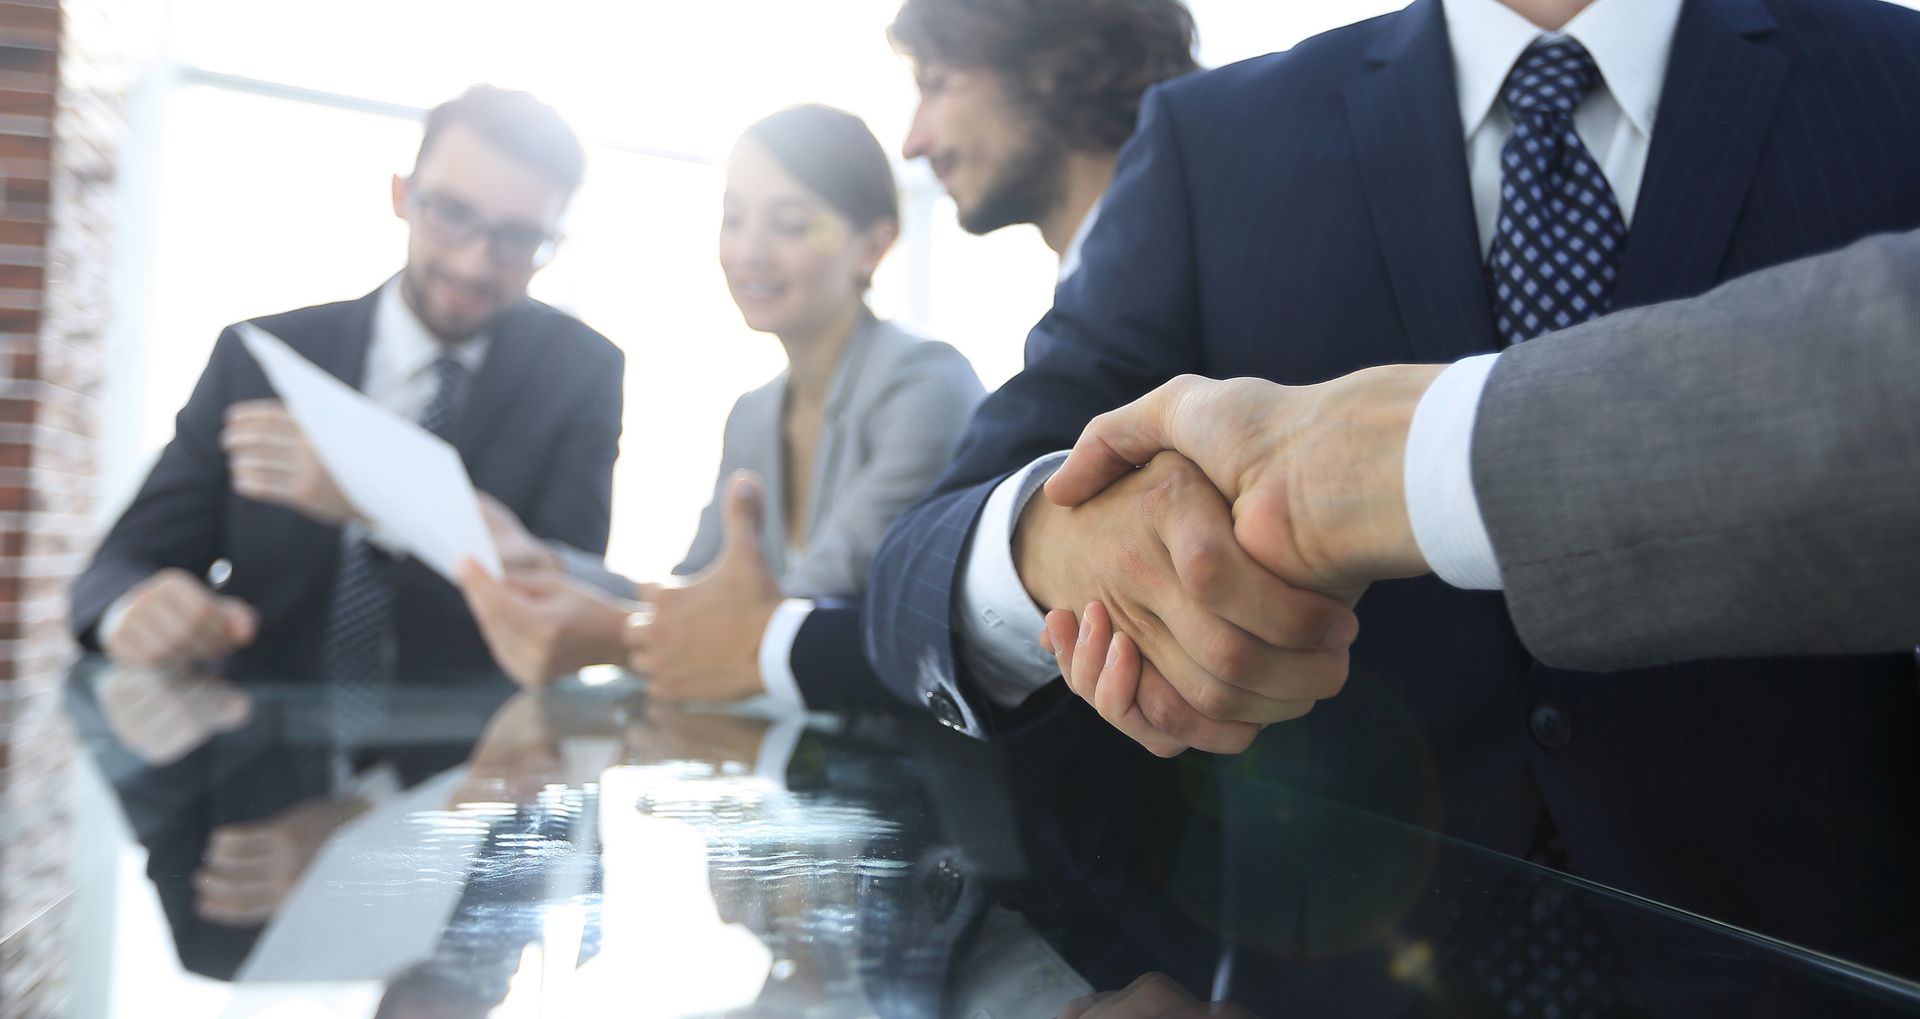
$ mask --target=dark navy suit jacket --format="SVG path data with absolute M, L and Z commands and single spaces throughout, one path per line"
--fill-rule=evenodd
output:
M 223 593 L 241 598 L 260 612 L 260 639 L 234 656 L 232 670 L 286 679 L 315 674 L 319 642 L 338 559 L 340 531 L 283 508 L 234 495 L 219 440 L 227 407 L 238 401 L 273 397 L 273 389 L 231 328 L 222 333 L 194 392 L 177 418 L 175 435 L 72 589 L 71 626 L 82 643 L 97 650 L 97 624 L 116 598 L 160 568 L 177 567 L 202 576 L 216 560 L 227 559 L 233 570 Z M 621 428 L 624 355 L 605 338 L 571 316 L 526 300 L 496 325 L 484 362 L 472 380 L 452 438 L 476 487 L 508 505 L 536 535 L 602 554 L 609 536 L 612 469 Z M 420 563 L 408 557 L 384 563 L 394 588 L 400 676 L 455 669 L 492 669 L 492 661 L 458 590 Z M 306 308 L 257 320 L 260 326 L 356 389 L 362 382 L 378 291 L 360 299 Z
M 1150 93 L 1084 253 L 1084 264 L 1028 339 L 1026 369 L 982 405 L 947 475 L 891 528 L 873 566 L 864 631 L 869 657 L 896 692 L 982 737 L 1017 726 L 1062 685 L 1013 714 L 993 707 L 957 657 L 951 600 L 965 544 L 991 489 L 1037 456 L 1069 447 L 1088 420 L 1183 372 L 1310 384 L 1383 362 L 1446 362 L 1495 347 L 1447 39 L 1439 0 L 1419 0 L 1404 11 L 1325 34 L 1291 50 L 1167 84 Z M 1524 852 L 1545 807 L 1557 823 L 1582 875 L 1787 939 L 1919 972 L 1920 702 L 1910 657 L 1714 662 L 1607 675 L 1561 673 L 1533 663 L 1513 632 L 1499 594 L 1452 591 L 1431 578 L 1376 585 L 1359 607 L 1363 628 L 1346 691 L 1301 721 L 1268 728 L 1248 759 L 1267 775 L 1513 854 Z M 1873 0 L 1688 0 L 1683 10 L 1614 301 L 1621 308 L 1698 294 L 1729 278 L 1920 220 L 1920 15 Z

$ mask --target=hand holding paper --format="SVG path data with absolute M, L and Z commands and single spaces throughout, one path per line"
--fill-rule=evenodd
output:
M 500 558 L 485 525 L 476 494 L 457 451 L 447 442 L 369 399 L 298 354 L 279 339 L 248 322 L 235 328 L 275 389 L 312 452 L 342 497 L 367 521 L 448 580 L 457 583 L 458 563 L 470 557 L 492 576 L 501 575 Z

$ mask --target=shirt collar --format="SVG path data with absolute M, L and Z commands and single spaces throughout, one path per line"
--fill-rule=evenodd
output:
M 1544 31 L 1498 0 L 1442 0 L 1453 59 L 1464 136 L 1471 137 L 1490 114 L 1512 65 L 1537 40 L 1573 36 L 1592 56 L 1608 90 L 1632 125 L 1650 139 L 1682 0 L 1595 0 L 1557 33 Z
M 1058 282 L 1063 282 L 1077 272 L 1081 264 L 1081 253 L 1087 238 L 1100 213 L 1104 195 L 1094 202 L 1083 217 L 1074 235 L 1061 255 L 1058 278 Z
M 400 277 L 396 277 L 381 289 L 375 312 L 369 356 L 369 376 L 399 380 L 408 379 L 427 370 L 449 348 L 433 335 L 403 299 Z M 451 354 L 471 373 L 478 371 L 487 345 L 487 337 L 484 333 L 451 346 Z

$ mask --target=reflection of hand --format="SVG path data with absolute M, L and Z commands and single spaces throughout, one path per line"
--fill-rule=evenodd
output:
M 1203 1017 L 1227 1017 L 1231 1019 L 1257 1019 L 1252 1012 L 1232 1002 L 1198 1002 L 1174 981 L 1162 974 L 1154 973 L 1141 977 L 1122 991 L 1097 993 L 1068 1003 L 1060 1012 L 1060 1019 L 1199 1019 Z
M 761 743 L 771 725 L 766 721 L 734 715 L 685 710 L 671 705 L 653 704 L 628 727 L 623 758 L 631 764 L 655 764 L 676 761 L 694 761 L 718 766 L 735 763 L 752 767 L 757 760 Z
M 1369 369 L 1320 385 L 1292 388 L 1251 378 L 1217 381 L 1191 376 L 1177 378 L 1132 404 L 1093 419 L 1045 491 L 1060 506 L 1078 505 L 1166 449 L 1192 460 L 1231 504 L 1235 536 L 1254 560 L 1295 585 L 1354 601 L 1370 581 L 1422 574 L 1428 569 L 1411 532 L 1404 497 L 1405 446 L 1413 412 L 1441 366 L 1397 365 Z
M 203 865 L 193 878 L 196 914 L 209 922 L 238 927 L 259 925 L 271 917 L 322 846 L 335 830 L 367 809 L 365 801 L 356 798 L 315 800 L 295 806 L 266 821 L 220 826 L 211 836 Z
M 558 734 L 552 729 L 540 694 L 521 691 L 507 701 L 489 722 L 471 756 L 467 775 L 451 800 L 452 804 L 475 802 L 531 802 L 548 784 L 561 780 L 564 773 Z
M 1231 754 L 1245 749 L 1262 724 L 1299 717 L 1316 701 L 1337 694 L 1347 672 L 1347 650 L 1358 624 L 1343 602 L 1291 586 L 1262 569 L 1236 544 L 1228 504 L 1195 465 L 1167 452 L 1072 509 L 1034 498 L 1021 515 L 1014 538 L 1014 560 L 1027 591 L 1045 608 L 1079 613 L 1095 601 L 1103 604 L 1117 629 L 1127 634 L 1146 658 L 1137 692 L 1138 712 L 1109 720 L 1156 754 L 1171 756 L 1188 747 Z M 1075 689 L 1089 699 L 1090 683 Z
M 491 495 L 477 491 L 482 516 L 506 572 L 510 574 L 560 572 L 562 565 L 552 549 L 529 532 L 513 511 Z
M 166 765 L 177 761 L 218 734 L 242 728 L 251 718 L 251 702 L 246 694 L 215 674 L 182 669 L 160 669 L 113 667 L 104 674 L 97 685 L 98 700 L 106 722 L 124 746 L 150 765 Z
M 628 609 L 597 590 L 555 571 L 520 574 L 497 580 L 471 561 L 462 564 L 459 575 L 461 590 L 499 667 L 524 687 L 535 688 L 588 665 L 618 663 L 626 654 L 621 635 Z
M 160 666 L 217 659 L 251 643 L 257 632 L 257 616 L 253 609 L 237 599 L 217 595 L 199 579 L 183 570 L 170 568 L 158 571 L 125 594 L 126 608 L 109 633 L 103 635 L 104 651 L 117 663 L 138 666 Z
M 728 483 L 723 512 L 724 542 L 713 565 L 681 587 L 644 586 L 639 594 L 651 609 L 636 614 L 626 632 L 629 668 L 647 677 L 649 694 L 671 700 L 733 700 L 765 692 L 758 661 L 762 636 L 783 596 L 763 556 L 758 537 L 762 503 L 760 481 L 749 472 L 738 472 Z
M 285 406 L 275 399 L 238 402 L 228 408 L 221 446 L 227 451 L 233 490 L 243 497 L 286 507 L 324 524 L 341 525 L 360 516 L 340 491 Z

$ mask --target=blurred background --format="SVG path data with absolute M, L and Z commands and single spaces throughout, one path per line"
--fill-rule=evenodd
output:
M 725 415 L 736 395 L 769 379 L 783 364 L 775 339 L 745 329 L 716 265 L 722 162 L 737 133 L 764 114 L 799 102 L 825 102 L 858 113 L 896 156 L 917 99 L 909 68 L 884 38 L 900 0 L 545 0 L 0 0 L 0 576 L 0 1016 L 208 1013 L 224 992 L 155 970 L 163 929 L 142 874 L 143 863 L 96 772 L 80 766 L 59 715 L 61 684 L 74 650 L 62 623 L 65 587 L 165 442 L 222 326 L 249 317 L 367 294 L 403 264 L 405 231 L 389 210 L 389 177 L 410 170 L 424 110 L 480 82 L 528 91 L 560 109 L 588 144 L 588 165 L 557 260 L 534 280 L 533 295 L 579 316 L 627 352 L 625 440 L 617 472 L 610 565 L 637 578 L 657 578 L 680 559 L 713 483 Z M 1049 303 L 1057 264 L 1031 227 L 967 237 L 925 166 L 900 164 L 905 230 L 872 291 L 877 313 L 961 349 L 991 388 L 1017 371 L 1026 333 Z M 1406 0 L 1190 0 L 1207 67 L 1287 48 L 1312 34 L 1404 6 Z M 77 886 L 79 871 L 118 873 L 118 886 Z
M 337 0 L 325 4 L 251 0 L 155 0 L 128 10 L 127 40 L 148 43 L 131 101 L 106 399 L 97 525 L 112 521 L 165 441 L 221 327 L 246 317 L 365 294 L 402 263 L 406 233 L 388 206 L 388 176 L 410 170 L 422 111 L 479 81 L 529 91 L 560 109 L 588 143 L 588 176 L 568 215 L 560 255 L 533 283 L 532 295 L 574 313 L 625 349 L 628 361 L 625 440 L 617 474 L 610 564 L 634 577 L 658 577 L 680 560 L 714 480 L 724 419 L 736 395 L 771 378 L 785 363 L 772 337 L 748 332 L 728 296 L 715 258 L 723 161 L 738 132 L 763 115 L 795 102 L 826 102 L 862 116 L 896 157 L 917 99 L 909 67 L 884 38 L 898 0 L 730 0 L 677 4 L 560 0 L 535 7 L 505 0 Z M 875 311 L 963 350 L 990 388 L 1019 369 L 1025 334 L 1049 304 L 1056 261 L 1030 226 L 977 239 L 964 234 L 924 164 L 899 164 L 906 228 L 873 289 Z M 1194 0 L 1206 66 L 1279 50 L 1322 30 L 1402 6 L 1400 0 Z

